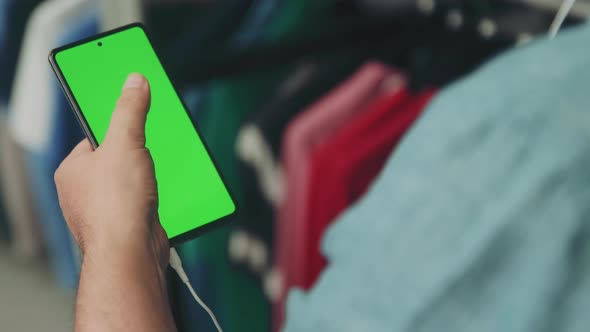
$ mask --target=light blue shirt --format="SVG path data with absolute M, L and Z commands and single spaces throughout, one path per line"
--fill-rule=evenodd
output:
M 491 332 L 588 331 L 590 324 L 590 133 L 590 24 L 561 34 L 554 41 L 545 40 L 506 52 L 468 77 L 448 87 L 438 95 L 392 156 L 367 195 L 333 224 L 324 237 L 323 250 L 331 263 L 310 293 L 291 292 L 288 303 L 286 331 L 413 331 Z

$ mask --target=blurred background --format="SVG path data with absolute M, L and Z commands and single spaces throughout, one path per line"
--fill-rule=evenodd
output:
M 582 172 L 590 167 L 585 109 L 590 105 L 584 88 L 590 81 L 589 34 L 583 23 L 590 14 L 590 1 L 579 0 L 564 14 L 562 31 L 553 42 L 545 39 L 563 1 L 555 0 L 5 0 L 0 0 L 0 331 L 72 331 L 75 292 L 79 273 L 79 255 L 61 215 L 52 175 L 62 159 L 83 136 L 46 59 L 50 49 L 130 22 L 145 22 L 164 63 L 242 208 L 231 224 L 180 246 L 179 250 L 195 289 L 217 314 L 226 331 L 464 331 L 588 331 L 588 288 L 588 187 Z M 169 276 L 170 299 L 180 331 L 214 331 L 211 321 L 173 274 Z

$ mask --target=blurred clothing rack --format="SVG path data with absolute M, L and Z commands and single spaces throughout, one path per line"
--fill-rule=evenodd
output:
M 256 179 L 278 179 L 270 188 L 281 187 L 281 172 L 289 173 L 283 158 L 287 129 L 305 112 L 313 108 L 324 116 L 327 107 L 338 111 L 349 107 L 350 115 L 347 121 L 326 120 L 325 128 L 334 127 L 329 135 L 326 130 L 323 144 L 331 140 L 332 148 L 318 151 L 341 152 L 313 162 L 316 180 L 332 163 L 320 163 L 334 157 L 334 164 L 351 166 L 326 175 L 335 177 L 356 168 L 358 161 L 372 166 L 370 173 L 361 168 L 358 176 L 343 177 L 337 182 L 354 188 L 353 202 L 362 195 L 407 128 L 425 107 L 418 96 L 425 91 L 444 91 L 449 82 L 455 82 L 497 55 L 544 34 L 561 1 L 557 0 L 283 0 L 64 0 L 92 2 L 91 16 L 83 20 L 95 24 L 92 30 L 82 31 L 77 24 L 68 24 L 65 34 L 52 32 L 49 28 L 38 28 L 42 37 L 25 44 L 37 46 L 27 57 L 35 57 L 35 70 L 17 80 L 24 91 L 19 99 L 32 120 L 16 139 L 4 131 L 0 138 L 22 150 L 23 162 L 9 165 L 23 173 L 42 167 L 44 181 L 18 186 L 33 193 L 53 190 L 52 169 L 69 147 L 70 142 L 82 137 L 47 66 L 46 55 L 50 47 L 80 38 L 84 34 L 107 30 L 133 22 L 145 22 L 154 37 L 154 44 L 199 128 L 225 175 L 229 174 L 235 187 L 246 196 L 241 213 L 233 224 L 182 246 L 181 252 L 190 276 L 231 330 L 267 331 L 271 315 L 281 318 L 283 307 L 278 299 L 292 289 L 292 284 L 275 285 L 274 273 L 282 267 L 276 262 L 279 245 L 288 250 L 291 243 L 276 241 L 277 229 L 284 227 L 275 214 L 279 200 L 266 199 Z M 206 321 L 183 288 L 174 289 L 175 278 L 170 278 L 170 296 L 181 331 L 198 329 Z M 311 237 L 298 227 L 291 228 L 310 242 L 302 241 L 289 248 L 303 248 L 316 263 L 322 231 L 336 218 L 329 217 L 336 209 L 313 217 L 323 223 Z M 360 122 L 352 114 L 358 115 L 378 109 L 388 116 L 365 119 L 379 130 L 358 131 L 359 136 L 340 135 L 341 141 L 333 140 L 335 131 Z M 586 19 L 590 13 L 590 1 L 578 0 L 567 20 L 570 26 Z M 255 129 L 255 142 L 243 140 L 243 146 L 253 147 L 240 156 L 235 151 L 246 129 Z M 51 165 L 44 165 L 36 152 L 57 148 L 63 150 L 52 153 Z M 313 271 L 302 276 L 306 287 L 312 285 L 320 264 L 314 264 Z M 34 149 L 22 142 L 35 140 L 41 133 L 44 138 L 42 147 Z M 54 218 L 50 228 L 68 234 L 63 222 Z M 232 239 L 245 240 L 247 249 L 238 242 L 237 256 L 232 257 Z M 392 140 L 390 128 L 401 122 L 407 124 Z M 272 177 L 266 177 L 260 160 L 269 161 Z M 338 195 L 318 191 L 314 196 L 329 200 Z M 295 257 L 297 264 L 306 267 L 310 262 L 304 257 Z M 23 179 L 32 175 L 11 171 L 9 175 Z M 50 101 L 37 108 L 28 104 L 46 100 Z M 458 95 L 456 101 L 468 99 L 471 95 Z M 346 155 L 352 147 L 358 159 Z M 374 150 L 358 148 L 374 143 Z M 348 143 L 339 151 L 334 147 L 343 142 Z M 291 184 L 301 179 L 291 173 Z M 377 99 L 386 102 L 367 107 Z M 362 94 L 357 86 L 368 86 Z M 53 200 L 53 212 L 60 210 Z M 310 147 L 308 162 L 314 158 Z M 2 162 L 17 160 L 6 156 Z M 14 112 L 14 99 L 8 112 Z M 349 100 L 356 93 L 356 104 Z M 321 224 L 305 221 L 310 226 Z M 38 84 L 46 85 L 39 92 Z
M 108 30 L 127 24 L 135 22 L 144 22 L 143 13 L 143 0 L 101 0 L 99 3 L 102 14 L 101 25 L 102 30 Z

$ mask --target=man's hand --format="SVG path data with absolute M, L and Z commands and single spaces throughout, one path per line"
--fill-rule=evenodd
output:
M 139 244 L 150 243 L 162 270 L 167 266 L 169 253 L 166 235 L 157 218 L 158 196 L 153 164 L 149 151 L 145 148 L 145 122 L 150 103 L 149 83 L 139 74 L 132 74 L 127 81 L 122 94 L 112 115 L 111 123 L 103 143 L 95 152 L 87 139 L 78 144 L 56 171 L 55 179 L 63 213 L 70 229 L 84 254 L 112 249 L 116 250 L 127 249 L 133 241 Z
M 69 227 L 83 254 L 83 260 L 76 319 L 76 330 L 119 331 L 167 331 L 174 330 L 166 293 L 164 274 L 168 262 L 169 248 L 167 237 L 157 217 L 158 197 L 153 161 L 145 144 L 145 124 L 150 102 L 149 86 L 147 80 L 139 74 L 131 74 L 124 85 L 122 94 L 112 115 L 110 126 L 103 143 L 94 151 L 88 139 L 79 143 L 56 171 L 55 178 L 61 207 Z

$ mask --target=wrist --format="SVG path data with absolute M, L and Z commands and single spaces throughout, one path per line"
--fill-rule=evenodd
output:
M 96 237 L 94 241 L 85 244 L 82 257 L 82 269 L 102 271 L 114 271 L 120 273 L 125 273 L 131 276 L 142 275 L 157 278 L 162 285 L 165 283 L 165 271 L 167 262 L 163 263 L 154 247 L 150 234 L 145 235 L 141 232 L 125 239 L 120 239 L 116 236 L 112 237 Z

